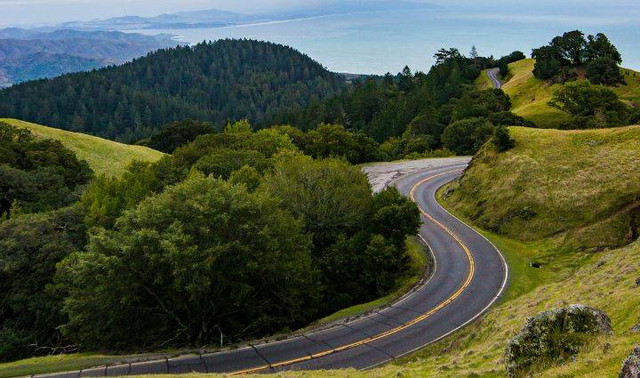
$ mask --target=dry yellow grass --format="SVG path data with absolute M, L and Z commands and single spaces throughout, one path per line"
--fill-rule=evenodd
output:
M 16 127 L 29 129 L 36 137 L 59 140 L 63 145 L 75 153 L 79 159 L 87 161 L 94 172 L 99 175 L 103 174 L 109 176 L 117 176 L 124 172 L 127 166 L 135 160 L 150 162 L 158 161 L 165 154 L 147 147 L 128 145 L 80 133 L 71 132 L 13 119 L 0 119 L 0 121 Z

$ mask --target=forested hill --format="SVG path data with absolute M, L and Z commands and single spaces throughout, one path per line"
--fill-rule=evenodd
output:
M 247 40 L 221 40 L 187 47 L 160 50 L 126 64 L 85 73 L 70 74 L 53 79 L 28 82 L 0 91 L 0 115 L 44 124 L 63 129 L 85 132 L 113 139 L 128 141 L 146 137 L 163 124 L 187 118 L 192 118 L 220 125 L 230 120 L 246 118 L 258 125 L 279 113 L 293 111 L 315 99 L 323 100 L 339 92 L 345 84 L 342 76 L 330 72 L 307 56 L 291 48 L 276 44 Z

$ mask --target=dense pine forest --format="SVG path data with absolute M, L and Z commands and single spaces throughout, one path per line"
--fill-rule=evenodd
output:
M 24 119 L 58 128 L 84 132 L 113 139 L 129 141 L 148 137 L 161 125 L 187 118 L 193 118 L 222 125 L 228 121 L 246 118 L 257 124 L 273 118 L 275 114 L 294 110 L 314 100 L 321 100 L 338 93 L 345 85 L 343 77 L 328 71 L 315 61 L 291 48 L 271 43 L 245 40 L 221 40 L 214 42 L 202 43 L 195 46 L 161 50 L 127 64 L 84 73 L 71 74 L 53 79 L 30 82 L 14 86 L 0 92 L 0 114 L 8 117 Z

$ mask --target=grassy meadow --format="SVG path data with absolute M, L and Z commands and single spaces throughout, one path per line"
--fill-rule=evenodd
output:
M 535 123 L 540 128 L 555 128 L 568 119 L 568 115 L 548 105 L 553 96 L 554 91 L 561 87 L 561 84 L 550 84 L 534 77 L 533 72 L 535 60 L 531 59 L 525 59 L 509 64 L 508 81 L 504 84 L 502 89 L 510 96 L 512 103 L 512 111 L 517 114 Z M 625 79 L 626 84 L 611 88 L 623 101 L 630 102 L 640 101 L 640 73 L 626 68 L 621 68 L 622 73 Z
M 79 159 L 87 161 L 93 171 L 98 175 L 117 176 L 124 172 L 126 168 L 132 161 L 136 160 L 148 162 L 153 162 L 158 160 L 165 154 L 147 147 L 130 145 L 120 143 L 85 134 L 67 131 L 36 124 L 13 119 L 0 119 L 0 121 L 16 127 L 29 129 L 36 137 L 59 140 L 63 145 L 75 153 Z
M 474 159 L 471 167 L 462 179 L 449 187 L 448 201 L 453 209 L 459 212 L 479 226 L 512 238 L 530 241 L 551 237 L 569 242 L 584 248 L 601 248 L 626 244 L 631 220 L 640 205 L 640 177 L 637 172 L 640 155 L 640 126 L 578 131 L 566 131 L 517 127 L 509 128 L 517 142 L 515 148 L 505 153 L 499 154 L 487 144 Z

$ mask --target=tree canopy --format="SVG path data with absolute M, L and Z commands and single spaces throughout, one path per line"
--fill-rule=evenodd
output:
M 564 128 L 578 129 L 585 128 L 597 128 L 619 126 L 629 123 L 630 118 L 633 113 L 617 96 L 612 90 L 600 85 L 593 85 L 587 81 L 579 81 L 566 84 L 555 92 L 553 99 L 549 103 L 549 105 L 571 115 L 572 119 L 564 125 Z
M 623 82 L 623 78 L 619 71 L 618 65 L 622 63 L 622 57 L 617 49 L 604 34 L 600 33 L 586 37 L 580 30 L 574 30 L 555 37 L 548 45 L 533 49 L 532 56 L 536 61 L 533 73 L 536 77 L 544 80 L 553 79 L 564 81 L 578 77 L 571 71 L 572 67 L 587 65 L 587 78 L 598 84 L 613 85 Z
M 94 348 L 158 347 L 165 345 L 200 345 L 215 342 L 221 331 L 236 339 L 278 331 L 286 326 L 299 327 L 313 309 L 305 306 L 306 298 L 313 295 L 308 236 L 303 233 L 302 224 L 290 214 L 282 210 L 270 195 L 261 192 L 249 193 L 245 187 L 200 175 L 196 175 L 160 194 L 148 198 L 118 220 L 116 229 L 111 231 L 102 230 L 92 234 L 86 252 L 72 253 L 61 265 L 58 280 L 67 291 L 63 309 L 70 319 L 63 329 L 64 334 L 81 345 Z
M 93 174 L 86 162 L 78 160 L 74 153 L 62 146 L 61 142 L 48 139 L 36 139 L 28 130 L 20 129 L 4 123 L 0 123 L 0 217 L 10 217 L 12 212 L 18 211 L 26 213 L 52 210 L 69 204 L 78 198 L 76 189 L 89 181 Z

